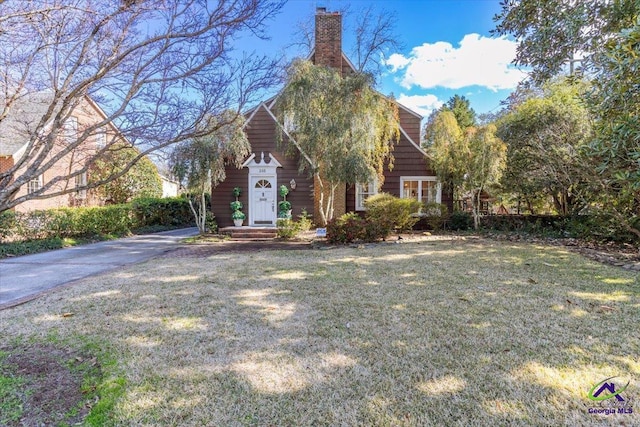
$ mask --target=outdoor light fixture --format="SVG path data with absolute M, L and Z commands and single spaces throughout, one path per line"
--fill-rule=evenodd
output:
M 295 190 L 297 185 L 295 179 L 291 179 L 290 184 L 290 186 L 291 190 Z

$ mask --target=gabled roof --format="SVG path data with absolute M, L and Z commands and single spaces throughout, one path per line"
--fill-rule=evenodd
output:
M 45 116 L 55 98 L 52 90 L 42 90 L 44 91 L 34 92 L 17 99 L 13 104 L 9 113 L 0 123 L 0 156 L 12 156 L 16 155 L 20 156 L 20 152 L 27 144 L 43 116 Z M 107 115 L 97 103 L 86 94 L 83 98 L 95 111 L 102 119 L 106 119 Z M 120 133 L 113 123 L 109 122 L 107 126 L 111 127 L 115 132 Z M 58 114 L 55 110 L 53 115 Z
M 35 131 L 38 124 L 49 108 L 53 97 L 53 91 L 41 91 L 26 95 L 16 99 L 13 103 L 9 112 L 0 122 L 0 156 L 11 156 L 18 152 L 26 143 L 30 139 L 30 135 Z

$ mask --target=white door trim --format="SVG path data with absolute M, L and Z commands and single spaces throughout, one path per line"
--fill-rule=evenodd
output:
M 248 226 L 275 227 L 277 219 L 277 199 L 278 195 L 277 180 L 277 168 L 282 166 L 272 154 L 262 152 L 260 158 L 257 157 L 255 152 L 244 162 L 243 167 L 249 168 L 248 181 L 248 208 Z M 254 186 L 260 179 L 266 179 L 271 182 L 273 190 L 273 207 L 272 224 L 255 224 L 255 212 L 257 208 L 254 204 L 254 199 L 253 194 Z

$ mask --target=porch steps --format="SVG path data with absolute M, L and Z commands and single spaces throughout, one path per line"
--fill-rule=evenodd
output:
M 250 240 L 259 241 L 272 240 L 277 237 L 277 232 L 276 228 L 260 227 L 224 227 L 219 230 L 219 233 L 229 235 L 234 240 Z

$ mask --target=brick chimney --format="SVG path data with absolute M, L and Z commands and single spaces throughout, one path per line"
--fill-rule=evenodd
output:
M 318 7 L 316 11 L 315 20 L 315 47 L 314 64 L 332 67 L 342 72 L 342 17 L 340 12 L 327 12 L 325 7 Z

